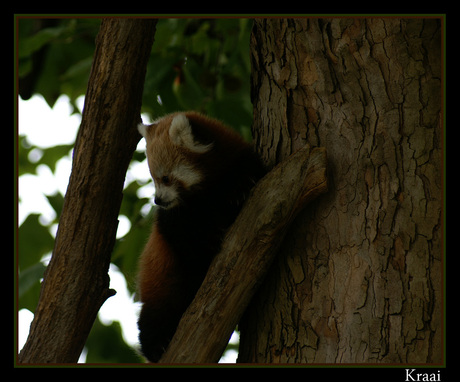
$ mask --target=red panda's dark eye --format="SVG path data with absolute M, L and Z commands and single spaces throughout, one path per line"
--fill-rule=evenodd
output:
M 168 185 L 170 182 L 170 178 L 167 176 L 163 176 L 161 179 L 162 183 L 166 185 Z

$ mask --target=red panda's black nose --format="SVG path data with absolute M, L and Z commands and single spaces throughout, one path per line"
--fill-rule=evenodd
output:
M 157 196 L 155 196 L 154 201 L 156 205 L 161 207 L 165 208 L 171 203 L 170 201 L 168 202 Z

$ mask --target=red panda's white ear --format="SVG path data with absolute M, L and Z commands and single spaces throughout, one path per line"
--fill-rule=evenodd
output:
M 145 139 L 147 136 L 147 134 L 148 128 L 151 126 L 147 125 L 142 124 L 144 123 L 139 123 L 137 126 L 139 132 Z
M 177 114 L 173 119 L 170 126 L 169 131 L 169 135 L 171 140 L 175 145 L 184 147 L 193 152 L 202 154 L 208 152 L 212 148 L 213 144 L 202 144 L 195 140 L 190 122 L 184 114 Z

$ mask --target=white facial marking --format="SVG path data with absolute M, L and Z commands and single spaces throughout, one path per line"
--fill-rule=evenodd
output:
M 179 164 L 171 173 L 171 175 L 182 182 L 186 188 L 188 188 L 201 182 L 203 176 L 200 172 L 196 170 L 191 166 L 184 164 Z

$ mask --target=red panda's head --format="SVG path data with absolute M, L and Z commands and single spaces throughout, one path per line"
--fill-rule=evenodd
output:
M 175 113 L 161 118 L 148 126 L 142 124 L 138 125 L 138 131 L 146 138 L 146 153 L 150 172 L 155 184 L 155 203 L 160 207 L 167 209 L 172 208 L 180 204 L 182 194 L 195 188 L 200 184 L 204 176 L 196 164 L 196 157 L 212 150 L 213 142 L 204 144 L 197 140 L 192 131 L 190 121 L 184 113 Z
M 146 140 L 146 151 L 150 172 L 155 184 L 155 203 L 166 210 L 180 205 L 183 201 L 183 197 L 189 193 L 199 190 L 209 178 L 218 173 L 228 160 L 228 156 L 234 155 L 238 148 L 247 146 L 237 133 L 226 127 L 219 122 L 194 112 L 169 114 L 157 120 L 152 124 L 147 126 L 142 124 L 138 125 L 138 130 Z

